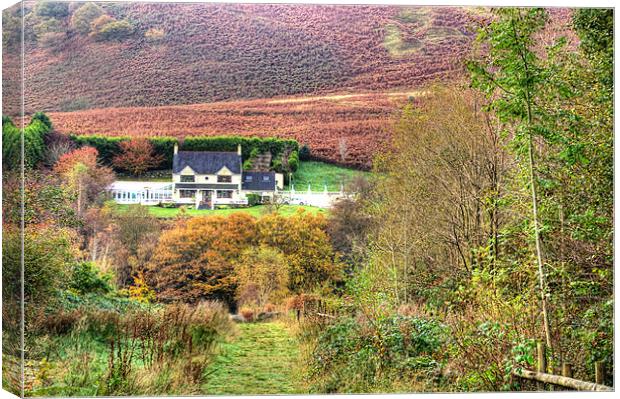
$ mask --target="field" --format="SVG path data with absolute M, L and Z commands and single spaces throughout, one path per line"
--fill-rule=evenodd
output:
M 35 33 L 42 23 L 30 15 L 26 20 L 26 53 L 25 90 L 26 112 L 43 111 L 70 111 L 93 108 L 185 104 L 317 93 L 372 91 L 416 87 L 429 80 L 452 76 L 461 68 L 456 61 L 468 51 L 473 36 L 469 26 L 480 17 L 478 12 L 458 7 L 429 8 L 382 6 L 255 5 L 249 4 L 135 4 L 101 3 L 111 17 L 132 21 L 134 33 L 120 41 L 94 41 L 86 35 L 62 34 L 52 46 L 37 41 Z M 395 35 L 404 48 L 416 42 L 416 50 L 396 54 L 386 41 L 386 36 Z M 19 57 L 5 58 L 4 66 L 18 72 Z M 11 116 L 19 112 L 6 95 L 5 112 Z M 152 28 L 164 33 L 156 40 L 150 40 L 145 35 Z M 449 27 L 451 33 L 444 36 L 436 34 Z M 27 13 L 33 4 L 26 3 Z
M 255 217 L 261 217 L 267 210 L 266 206 L 260 205 L 244 208 L 205 210 L 198 210 L 193 208 L 164 208 L 156 206 L 149 206 L 148 208 L 150 213 L 157 218 L 173 218 L 179 216 L 183 211 L 186 216 L 194 217 L 203 216 L 215 216 L 213 215 L 225 216 L 239 212 L 246 213 Z M 286 216 L 294 215 L 300 209 L 312 214 L 327 213 L 325 209 L 312 206 L 283 205 L 279 210 L 279 214 Z M 120 213 L 127 209 L 128 205 L 116 205 L 116 208 Z
M 347 185 L 354 176 L 363 175 L 367 173 L 355 170 L 336 166 L 320 162 L 305 161 L 300 163 L 300 167 L 293 175 L 293 183 L 297 191 L 306 191 L 309 184 L 313 191 L 323 191 L 326 184 L 328 191 L 340 191 L 342 184 Z
M 268 99 L 176 106 L 133 108 L 113 108 L 49 114 L 56 130 L 62 133 L 91 134 L 114 136 L 174 136 L 179 137 L 205 135 L 233 135 L 290 138 L 295 139 L 302 145 L 309 145 L 313 158 L 352 167 L 368 169 L 371 165 L 372 157 L 387 144 L 391 125 L 398 108 L 425 93 L 416 91 L 363 94 L 346 94 L 330 96 L 283 97 L 276 99 Z

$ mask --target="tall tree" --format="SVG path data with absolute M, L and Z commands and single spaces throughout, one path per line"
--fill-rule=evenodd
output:
M 544 96 L 549 95 L 553 69 L 547 67 L 538 53 L 544 53 L 546 49 L 537 48 L 537 36 L 545 26 L 549 16 L 544 9 L 536 8 L 525 9 L 517 8 L 502 8 L 495 11 L 496 19 L 479 31 L 478 40 L 486 45 L 487 54 L 482 60 L 469 62 L 473 86 L 482 90 L 490 100 L 489 106 L 511 130 L 513 147 L 524 162 L 528 176 L 528 184 L 530 190 L 535 251 L 545 338 L 548 346 L 552 347 L 548 302 L 549 293 L 546 280 L 545 257 L 543 250 L 539 209 L 537 166 L 536 139 L 552 141 L 556 140 L 555 132 L 549 130 L 546 122 L 548 118 L 547 110 L 541 105 L 545 103 Z

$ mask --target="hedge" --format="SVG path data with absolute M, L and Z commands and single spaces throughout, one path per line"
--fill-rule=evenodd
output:
M 51 124 L 48 118 L 43 114 L 37 113 L 30 122 L 24 129 L 24 166 L 29 168 L 37 165 L 44 158 L 46 149 L 45 140 L 45 136 L 51 129 Z M 3 116 L 2 125 L 2 157 L 3 167 L 8 170 L 18 170 L 21 166 L 21 130 L 7 117 Z
M 242 157 L 245 161 L 253 152 L 263 153 L 269 151 L 272 155 L 272 160 L 277 159 L 285 149 L 289 148 L 296 154 L 299 149 L 298 141 L 274 138 L 243 137 L 235 136 L 192 136 L 181 140 L 173 137 L 149 137 L 149 141 L 153 144 L 155 153 L 163 156 L 164 160 L 160 168 L 165 169 L 172 169 L 174 144 L 178 142 L 180 150 L 193 151 L 237 151 L 237 144 L 242 146 Z M 119 143 L 125 140 L 130 140 L 132 137 L 114 137 L 90 135 L 70 135 L 71 140 L 79 146 L 92 146 L 98 150 L 101 162 L 112 166 L 112 159 L 120 152 Z

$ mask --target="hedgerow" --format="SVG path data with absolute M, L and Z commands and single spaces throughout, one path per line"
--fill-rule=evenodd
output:
M 148 137 L 149 142 L 153 145 L 155 155 L 161 155 L 164 159 L 160 167 L 164 169 L 172 168 L 174 145 L 178 144 L 180 150 L 191 151 L 237 151 L 237 146 L 242 145 L 242 159 L 247 160 L 252 153 L 261 153 L 270 152 L 274 160 L 278 159 L 286 149 L 292 150 L 291 157 L 298 159 L 297 153 L 299 146 L 298 141 L 285 139 L 229 136 L 214 136 L 212 137 L 188 137 L 183 140 L 172 137 Z M 121 151 L 119 143 L 131 139 L 131 137 L 114 137 L 91 135 L 70 135 L 71 140 L 78 146 L 90 146 L 98 149 L 100 161 L 111 166 L 114 158 Z
M 25 126 L 23 134 L 24 140 L 24 167 L 33 167 L 43 160 L 46 151 L 45 138 L 46 134 L 50 132 L 52 127 L 50 120 L 44 113 L 36 113 L 31 120 L 29 124 Z M 7 117 L 3 117 L 2 130 L 2 136 L 3 142 L 2 149 L 3 165 L 6 170 L 15 170 L 20 168 L 21 160 L 21 130 Z

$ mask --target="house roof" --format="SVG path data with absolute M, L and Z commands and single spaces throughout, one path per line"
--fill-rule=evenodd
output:
M 196 151 L 180 151 L 173 156 L 173 174 L 179 174 L 184 168 L 188 166 L 197 174 L 215 174 L 225 166 L 234 174 L 241 174 L 241 156 L 235 152 L 218 152 Z
M 242 190 L 265 191 L 274 191 L 276 186 L 275 172 L 243 172 L 242 177 Z

